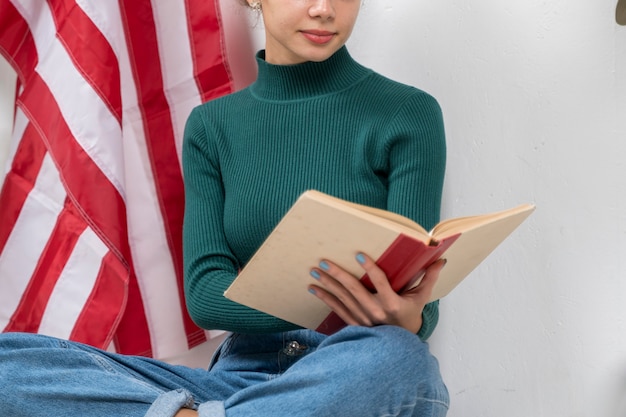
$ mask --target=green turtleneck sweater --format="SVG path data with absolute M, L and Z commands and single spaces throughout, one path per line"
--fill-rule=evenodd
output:
M 359 203 L 390 210 L 412 218 L 428 229 L 438 222 L 445 165 L 445 141 L 441 112 L 436 100 L 423 91 L 390 80 L 357 63 L 344 47 L 323 63 L 310 62 L 289 66 L 278 66 L 265 62 L 263 50 L 257 55 L 258 79 L 248 88 L 206 103 L 194 109 L 186 125 L 183 150 L 186 203 L 183 237 L 186 299 L 191 318 L 201 327 L 248 333 L 273 332 L 296 329 L 295 325 L 227 300 L 222 294 L 298 196 L 307 189 L 314 189 Z M 438 320 L 438 304 L 430 303 L 423 312 L 424 323 L 418 335 L 424 340 L 431 334 Z

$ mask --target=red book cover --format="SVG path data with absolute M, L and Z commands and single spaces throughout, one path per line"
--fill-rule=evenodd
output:
M 450 236 L 441 241 L 434 241 L 429 245 L 400 233 L 400 235 L 376 261 L 377 265 L 384 271 L 393 289 L 398 293 L 410 288 L 422 277 L 427 267 L 442 257 L 444 253 L 460 235 Z M 331 312 L 325 320 L 315 329 L 319 332 L 329 336 L 347 325 L 336 313 Z M 375 291 L 368 275 L 364 273 L 360 280 L 370 291 Z

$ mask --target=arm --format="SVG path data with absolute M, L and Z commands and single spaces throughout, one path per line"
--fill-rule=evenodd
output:
M 410 99 L 398 114 L 394 123 L 390 128 L 390 150 L 389 157 L 391 169 L 389 177 L 389 192 L 388 209 L 397 212 L 415 220 L 428 230 L 435 226 L 440 220 L 440 215 L 446 160 L 446 148 L 443 118 L 440 106 L 432 96 L 421 92 Z M 435 301 L 426 305 L 422 312 L 423 324 L 418 335 L 424 340 L 430 337 L 436 326 L 439 316 L 438 306 L 439 302 Z
M 381 142 L 379 153 L 387 155 L 388 202 L 387 209 L 404 215 L 417 221 L 428 229 L 439 221 L 440 208 L 445 167 L 446 146 L 441 111 L 436 101 L 427 94 L 416 92 L 401 108 L 385 130 L 386 136 Z M 368 294 L 361 285 L 355 284 L 354 278 L 328 261 L 329 270 L 315 269 L 322 283 L 332 289 L 328 292 L 314 286 L 315 293 L 349 323 L 366 325 L 381 324 L 397 324 L 412 331 L 418 328 L 421 339 L 428 339 L 438 320 L 438 301 L 425 305 L 424 298 L 428 299 L 443 263 L 434 264 L 418 288 L 400 296 L 391 292 L 385 276 L 368 257 L 362 265 L 367 272 L 378 277 L 377 294 Z
M 185 179 L 185 213 L 183 231 L 183 250 L 185 274 L 185 295 L 189 312 L 193 320 L 202 328 L 252 333 L 288 330 L 296 328 L 294 325 L 228 300 L 223 295 L 225 290 L 235 278 L 241 266 L 229 247 L 223 228 L 224 208 L 224 192 L 219 163 L 219 135 L 207 127 L 203 114 L 204 108 L 200 107 L 193 111 L 187 122 L 183 146 L 183 167 Z

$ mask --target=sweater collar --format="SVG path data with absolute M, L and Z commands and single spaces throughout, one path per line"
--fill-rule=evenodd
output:
M 276 65 L 265 62 L 265 51 L 259 51 L 256 56 L 258 71 L 257 79 L 250 87 L 252 94 L 261 99 L 283 101 L 305 99 L 333 93 L 347 88 L 369 75 L 372 71 L 356 62 L 348 53 L 347 48 L 344 46 L 327 60 L 320 62 L 308 62 L 292 65 Z

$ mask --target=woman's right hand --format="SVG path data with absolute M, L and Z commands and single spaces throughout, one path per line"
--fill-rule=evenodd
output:
M 345 322 L 350 325 L 372 326 L 386 324 L 402 327 L 416 334 L 422 326 L 422 312 L 425 306 L 429 301 L 440 271 L 445 266 L 445 260 L 440 259 L 427 268 L 424 277 L 417 286 L 401 294 L 397 294 L 392 288 L 384 272 L 378 266 L 373 259 L 364 254 L 357 254 L 357 260 L 369 277 L 375 288 L 374 292 L 369 291 L 360 281 L 358 277 L 354 276 L 330 261 L 322 261 L 319 267 L 312 270 L 311 275 L 319 281 L 321 285 L 310 285 L 310 290 L 323 301 Z

